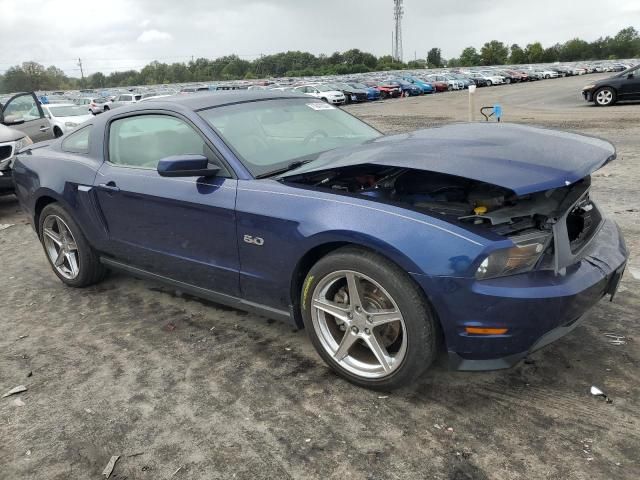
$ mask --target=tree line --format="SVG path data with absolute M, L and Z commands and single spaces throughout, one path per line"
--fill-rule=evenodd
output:
M 633 58 L 640 57 L 640 35 L 634 27 L 627 27 L 612 37 L 602 37 L 590 43 L 577 38 L 545 48 L 538 41 L 522 47 L 517 44 L 509 45 L 497 40 L 488 41 L 478 50 L 474 47 L 466 47 L 457 58 L 444 59 L 439 48 L 430 49 L 425 58 L 406 62 L 398 62 L 388 55 L 377 57 L 373 54 L 356 49 L 325 55 L 314 55 L 308 52 L 292 51 L 263 56 L 251 61 L 242 59 L 235 54 L 213 59 L 200 58 L 184 63 L 162 63 L 154 60 L 140 70 L 116 71 L 107 75 L 101 72 L 96 72 L 83 79 L 69 77 L 60 69 L 54 66 L 46 67 L 36 62 L 30 61 L 9 68 L 0 78 L 0 92 L 41 90 L 45 91 L 90 88 L 94 89 L 123 86 L 265 78 L 274 77 L 294 77 L 359 73 L 407 69 L 514 64 L 543 63 Z

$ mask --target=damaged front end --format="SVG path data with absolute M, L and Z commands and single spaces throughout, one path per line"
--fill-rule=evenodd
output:
M 553 270 L 556 274 L 577 261 L 602 224 L 602 215 L 589 197 L 590 175 L 572 184 L 531 193 L 517 194 L 511 189 L 477 180 L 449 174 L 409 168 L 371 164 L 363 164 L 310 172 L 286 177 L 285 182 L 317 189 L 324 189 L 347 195 L 363 196 L 374 201 L 397 205 L 451 222 L 492 239 L 507 238 L 513 242 L 513 247 L 493 251 L 477 267 L 475 274 L 476 279 L 488 279 L 536 270 Z

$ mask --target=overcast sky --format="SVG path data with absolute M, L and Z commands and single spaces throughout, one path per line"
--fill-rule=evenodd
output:
M 46 65 L 56 64 L 70 75 L 79 76 L 77 58 L 82 57 L 86 75 L 98 71 L 108 72 L 141 67 L 155 59 L 165 62 L 188 61 L 192 56 L 213 58 L 234 53 L 250 60 L 260 55 L 289 50 L 302 50 L 318 54 L 357 48 L 381 55 L 390 53 L 393 24 L 393 0 L 126 0 L 0 0 L 0 71 L 27 60 L 35 60 Z M 626 26 L 640 25 L 640 0 L 580 0 L 537 0 L 526 2 L 518 0 L 405 0 L 405 17 L 403 22 L 405 59 L 424 58 L 431 47 L 440 47 L 445 58 L 457 56 L 465 46 L 481 47 L 484 42 L 494 39 L 522 45 L 538 40 L 546 46 L 576 37 L 593 40 L 600 36 L 613 35 Z

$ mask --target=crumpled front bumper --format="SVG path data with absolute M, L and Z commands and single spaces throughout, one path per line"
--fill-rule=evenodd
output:
M 413 276 L 427 293 L 439 317 L 443 330 L 451 368 L 461 370 L 491 370 L 511 367 L 530 353 L 551 343 L 569 332 L 578 325 L 585 315 L 603 296 L 614 293 L 627 261 L 628 252 L 621 233 L 616 223 L 606 218 L 600 229 L 589 244 L 578 262 L 566 268 L 564 275 L 555 275 L 553 271 L 541 271 L 480 281 L 470 278 Z M 505 335 L 473 335 L 466 333 L 465 327 L 496 328 L 507 328 Z
M 0 195 L 3 194 L 10 193 L 14 192 L 14 187 L 12 171 L 10 168 L 6 170 L 0 170 Z

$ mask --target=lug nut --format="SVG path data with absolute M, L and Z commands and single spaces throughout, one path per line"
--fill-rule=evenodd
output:
M 357 334 L 359 331 L 359 329 L 355 326 L 354 325 L 351 329 L 354 334 Z
M 370 316 L 371 315 L 367 316 L 367 322 L 369 323 L 373 323 L 372 317 Z
M 369 329 L 367 328 L 365 328 L 365 334 L 369 335 L 371 333 Z
M 351 319 L 353 318 L 353 315 L 350 311 L 347 315 L 348 318 Z

